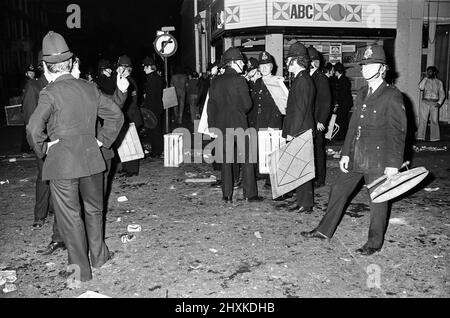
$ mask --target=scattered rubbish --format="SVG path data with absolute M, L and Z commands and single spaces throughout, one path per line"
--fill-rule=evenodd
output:
M 148 288 L 149 291 L 153 291 L 161 288 L 163 286 L 159 285 L 156 285 L 156 286 Z
M 394 265 L 393 268 L 398 268 L 403 264 L 401 263 Z
M 128 201 L 128 200 L 126 196 L 122 196 L 118 197 L 117 201 L 120 202 L 124 202 Z
M 258 232 L 260 231 L 256 231 L 254 234 L 256 238 L 261 239 L 262 239 L 262 237 L 260 233 Z
M 402 225 L 407 225 L 407 223 L 404 219 L 398 218 L 392 218 L 389 220 L 389 224 Z
M 170 190 L 175 190 L 175 187 L 172 185 L 170 188 Z
M 157 215 L 150 215 L 150 217 L 155 218 L 159 218 L 159 216 Z
M 2 286 L 6 283 L 6 279 L 0 278 L 0 286 Z
M 190 268 L 196 270 L 202 267 L 202 264 L 198 261 L 193 261 L 195 262 L 191 262 L 189 265 Z
M 44 265 L 51 268 L 56 266 L 56 264 L 52 262 L 48 262 L 50 263 L 47 263 Z
M 192 193 L 192 196 L 197 196 L 198 194 L 199 193 L 196 192 Z
M 438 187 L 434 187 L 436 188 L 425 188 L 424 190 L 428 192 L 434 192 L 439 190 L 441 188 Z
M 197 174 L 189 172 L 185 172 L 185 174 L 188 178 L 192 178 L 196 176 L 197 176 Z
M 346 262 L 351 262 L 351 259 L 343 258 L 339 258 L 342 260 Z
M 0 181 L 0 185 L 7 184 L 9 184 L 9 180 L 5 180 L 7 181 Z
M 127 231 L 130 232 L 141 232 L 141 225 L 135 224 L 131 224 L 127 226 Z
M 110 298 L 112 297 L 108 296 L 92 291 L 86 291 L 86 292 L 77 297 L 78 298 Z
M 21 194 L 21 197 L 25 197 L 27 195 L 25 194 Z
M 213 253 L 217 253 L 218 251 L 218 250 L 211 248 L 208 250 Z
M 121 234 L 121 239 L 122 243 L 127 243 L 132 241 L 136 239 L 136 236 L 131 234 L 123 234 L 122 236 Z
M 9 293 L 17 290 L 17 287 L 13 284 L 9 283 L 6 283 L 4 288 L 3 289 L 3 293 Z
M 215 176 L 211 176 L 207 178 L 194 178 L 186 179 L 185 182 L 188 183 L 209 183 L 216 182 L 217 180 Z
M 120 218 L 119 216 L 116 221 L 117 222 L 121 222 L 122 220 L 121 216 Z
M 27 182 L 30 180 L 26 179 L 22 179 L 18 181 L 22 182 Z
M 15 162 L 18 160 L 15 158 L 11 158 L 10 157 L 9 162 Z
M 429 152 L 447 151 L 447 146 L 439 147 L 432 146 L 428 146 L 422 145 L 424 146 L 413 146 L 413 150 L 416 152 L 431 151 Z
M 443 258 L 443 255 L 434 255 L 435 260 L 436 259 L 441 258 Z

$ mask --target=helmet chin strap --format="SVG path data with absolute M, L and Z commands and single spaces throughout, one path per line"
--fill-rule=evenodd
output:
M 369 81 L 380 76 L 380 71 L 382 66 L 380 65 L 376 73 L 371 77 L 365 80 L 368 81 Z

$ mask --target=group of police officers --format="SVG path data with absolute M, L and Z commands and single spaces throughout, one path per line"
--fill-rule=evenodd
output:
M 104 223 L 105 191 L 112 153 L 109 149 L 128 128 L 128 123 L 140 121 L 136 98 L 136 84 L 130 77 L 131 60 L 126 56 L 120 57 L 115 83 L 111 83 L 111 72 L 108 64 L 101 65 L 102 77 L 96 85 L 77 78 L 72 71 L 78 63 L 61 35 L 51 31 L 43 38 L 42 55 L 44 74 L 29 94 L 29 104 L 35 104 L 27 117 L 27 137 L 37 156 L 39 176 L 37 182 L 36 199 L 52 196 L 44 205 L 52 203 L 55 215 L 54 232 L 48 253 L 65 246 L 68 251 L 69 264 L 76 264 L 80 269 L 80 281 L 92 279 L 92 267 L 100 267 L 113 256 L 104 242 Z M 261 52 L 258 60 L 250 58 L 245 75 L 244 57 L 238 48 L 233 47 L 224 52 L 221 63 L 214 66 L 223 70 L 211 82 L 207 108 L 208 126 L 222 130 L 225 143 L 230 142 L 238 153 L 244 153 L 245 162 L 241 164 L 244 199 L 250 202 L 263 200 L 258 194 L 255 165 L 249 161 L 249 139 L 245 145 L 227 139 L 226 128 L 282 129 L 282 134 L 288 142 L 306 130 L 313 129 L 318 185 L 325 183 L 325 161 L 324 136 L 331 107 L 331 96 L 327 79 L 321 71 L 319 54 L 313 47 L 307 48 L 299 41 L 290 46 L 286 60 L 288 71 L 295 76 L 289 91 L 285 119 L 264 83 L 264 78 L 271 76 L 274 65 L 273 57 L 267 52 Z M 366 48 L 360 62 L 363 76 L 369 85 L 360 88 L 356 102 L 356 109 L 352 117 L 343 148 L 338 181 L 332 187 L 327 212 L 317 228 L 309 232 L 302 232 L 303 237 L 325 239 L 331 238 L 345 210 L 345 205 L 362 178 L 368 183 L 384 174 L 394 175 L 402 163 L 406 125 L 406 118 L 401 93 L 395 88 L 387 85 L 383 78 L 387 63 L 382 47 L 374 45 Z M 381 249 L 387 222 L 388 203 L 370 203 L 371 212 L 368 242 L 357 251 L 363 255 L 369 255 Z M 154 60 L 145 58 L 143 65 L 147 78 L 144 105 L 159 117 L 162 113 L 162 80 L 155 72 Z M 314 204 L 313 182 L 309 181 L 296 189 L 296 202 L 290 211 L 312 213 Z M 234 164 L 223 160 L 221 172 L 221 181 L 224 202 L 233 201 L 234 180 L 239 176 L 234 172 Z M 160 129 L 151 133 L 156 151 L 162 151 L 162 137 Z M 123 168 L 130 174 L 137 174 L 139 167 L 137 162 L 131 162 Z M 221 155 L 227 157 L 225 146 Z M 36 215 L 37 220 L 46 216 Z M 45 188 L 46 180 L 50 184 Z

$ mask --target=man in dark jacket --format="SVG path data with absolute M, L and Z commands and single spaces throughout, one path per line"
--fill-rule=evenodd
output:
M 242 165 L 243 173 L 243 189 L 244 199 L 250 201 L 258 201 L 261 199 L 258 194 L 254 168 L 254 163 L 250 163 L 250 143 L 255 141 L 245 137 L 245 146 L 238 142 L 237 137 L 232 134 L 227 134 L 227 128 L 232 129 L 236 129 L 241 128 L 246 130 L 248 126 L 246 113 L 250 110 L 252 103 L 249 93 L 247 84 L 243 76 L 240 75 L 243 71 L 244 66 L 243 57 L 240 51 L 236 48 L 230 48 L 223 54 L 223 61 L 226 65 L 225 73 L 212 81 L 207 109 L 208 119 L 208 127 L 219 129 L 223 137 L 223 149 L 217 151 L 216 156 L 222 163 L 221 173 L 223 200 L 226 202 L 232 202 L 234 180 L 232 164 L 239 164 L 235 161 L 231 162 L 236 157 L 231 155 L 236 153 L 236 147 L 238 151 L 238 154 L 244 156 L 245 161 Z
M 325 185 L 326 173 L 325 135 L 328 119 L 331 109 L 331 103 L 332 101 L 330 88 L 328 78 L 324 75 L 320 69 L 320 56 L 318 51 L 313 46 L 308 47 L 308 52 L 311 59 L 310 74 L 314 82 L 316 90 L 314 117 L 316 124 L 316 134 L 314 142 L 316 175 L 316 181 L 315 186 L 320 187 Z
M 138 89 L 136 81 L 130 76 L 132 69 L 132 63 L 130 58 L 126 55 L 120 56 L 118 61 L 117 76 L 126 77 L 129 82 L 128 96 L 122 109 L 125 118 L 125 122 L 116 141 L 117 147 L 120 145 L 128 130 L 130 123 L 134 123 L 138 132 L 143 123 L 142 115 L 138 106 Z M 122 162 L 122 172 L 127 177 L 137 176 L 139 173 L 139 159 Z
M 103 239 L 103 177 L 102 173 L 105 169 L 105 164 L 100 151 L 99 146 L 111 147 L 123 123 L 123 115 L 118 106 L 110 99 L 101 93 L 94 84 L 74 78 L 70 73 L 72 66 L 71 53 L 63 37 L 51 31 L 44 37 L 42 47 L 45 72 L 52 82 L 41 91 L 38 104 L 30 119 L 27 129 L 33 148 L 40 158 L 46 157 L 43 167 L 43 180 L 50 180 L 51 194 L 59 227 L 68 251 L 69 264 L 75 267 L 75 280 L 84 281 L 92 279 L 91 265 L 99 268 L 112 257 Z M 97 116 L 101 117 L 104 121 L 103 129 L 97 134 L 96 130 Z M 84 208 L 84 220 L 82 216 L 81 203 Z
M 310 60 L 306 47 L 299 42 L 294 42 L 289 49 L 286 62 L 289 72 L 294 74 L 295 78 L 291 86 L 288 97 L 285 119 L 283 125 L 283 137 L 287 138 L 288 142 L 299 135 L 310 129 L 313 129 L 313 136 L 315 131 L 314 114 L 314 105 L 316 92 L 313 80 L 310 76 L 309 71 Z M 296 196 L 297 204 L 288 211 L 295 211 L 298 213 L 308 213 L 312 212 L 314 203 L 313 196 L 313 182 L 311 180 L 296 188 Z
M 407 121 L 401 92 L 397 89 L 387 85 L 382 76 L 386 69 L 386 60 L 384 51 L 381 46 L 376 45 L 365 48 L 361 62 L 362 68 L 362 74 L 368 85 L 361 88 L 357 93 L 355 113 L 352 117 L 342 150 L 342 156 L 339 164 L 342 172 L 331 189 L 327 212 L 316 229 L 309 232 L 301 232 L 304 237 L 325 239 L 332 237 L 344 213 L 348 200 L 362 179 L 368 184 L 384 174 L 391 176 L 397 173 L 403 161 Z M 370 255 L 382 249 L 388 218 L 388 202 L 378 203 L 370 202 L 370 223 L 367 242 L 360 248 L 355 251 L 363 255 Z
M 147 56 L 143 61 L 142 65 L 146 76 L 146 81 L 144 85 L 143 107 L 151 110 L 157 119 L 157 126 L 154 128 L 149 130 L 150 141 L 151 145 L 151 157 L 160 158 L 164 150 L 164 145 L 162 129 L 163 115 L 163 103 L 162 99 L 163 93 L 163 81 L 156 71 L 156 65 L 153 59 Z
M 101 59 L 98 64 L 98 68 L 99 74 L 95 81 L 101 91 L 110 96 L 112 96 L 114 93 L 116 89 L 116 84 L 115 79 L 112 75 L 112 71 L 111 66 L 109 61 L 105 59 Z

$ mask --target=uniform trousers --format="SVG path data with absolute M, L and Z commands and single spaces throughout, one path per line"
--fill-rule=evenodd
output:
M 109 258 L 109 251 L 104 241 L 103 224 L 103 173 L 99 173 L 94 175 L 85 177 L 71 179 L 53 180 L 50 181 L 51 193 L 55 210 L 55 214 L 58 220 L 58 226 L 63 236 L 64 241 L 68 251 L 68 262 L 79 266 L 80 280 L 85 281 L 92 279 L 92 275 L 89 258 L 93 267 L 101 267 Z M 81 202 L 84 207 L 84 221 L 81 215 Z
M 317 229 L 321 233 L 330 238 L 332 237 L 345 212 L 348 203 L 348 200 L 363 178 L 366 184 L 368 184 L 383 174 L 381 173 L 363 173 L 355 172 L 343 173 L 341 172 L 336 182 L 332 187 L 331 190 L 326 214 L 322 219 Z M 368 235 L 368 241 L 364 246 L 374 248 L 381 248 L 384 240 L 384 235 L 386 230 L 388 211 L 388 202 L 378 203 L 374 203 L 370 200 L 370 223 Z
M 316 178 L 318 183 L 325 183 L 326 175 L 326 159 L 325 144 L 325 140 L 324 133 L 319 131 L 317 131 L 314 141 L 315 158 L 316 174 Z
M 313 184 L 312 180 L 309 181 L 296 188 L 296 196 L 297 206 L 302 207 L 300 206 L 307 208 L 305 209 L 312 208 L 314 205 Z
M 232 197 L 234 188 L 234 183 L 239 177 L 239 166 L 242 172 L 242 185 L 244 198 L 252 198 L 258 196 L 257 186 L 255 172 L 255 164 L 250 162 L 249 143 L 248 137 L 244 138 L 247 139 L 243 148 L 240 143 L 237 143 L 235 137 L 232 146 L 234 157 L 234 162 L 227 162 L 226 151 L 227 146 L 226 137 L 224 139 L 224 149 L 223 153 L 224 157 L 219 159 L 223 161 L 221 167 L 222 192 L 224 197 Z M 238 157 L 244 158 L 245 163 L 238 163 Z
M 156 127 L 152 129 L 149 129 L 149 133 L 148 133 L 150 141 L 152 154 L 157 156 L 161 155 L 164 151 L 164 142 L 162 130 L 162 124 L 164 120 L 164 116 L 163 113 L 159 114 L 160 115 L 154 114 L 156 115 L 158 119 Z
M 36 160 L 38 169 L 38 173 L 36 181 L 36 200 L 34 212 L 34 217 L 35 221 L 41 220 L 47 218 L 49 211 L 54 211 L 53 207 L 49 182 L 42 180 L 42 170 L 44 161 L 36 155 Z M 53 231 L 51 240 L 54 242 L 64 242 L 59 231 L 56 218 L 56 214 L 54 214 Z
M 417 133 L 417 139 L 421 140 L 425 140 L 426 130 L 427 130 L 428 118 L 430 118 L 430 141 L 440 141 L 440 134 L 438 118 L 439 112 L 439 108 L 435 107 L 436 103 L 431 101 L 422 100 L 420 106 L 419 119 L 419 123 Z

